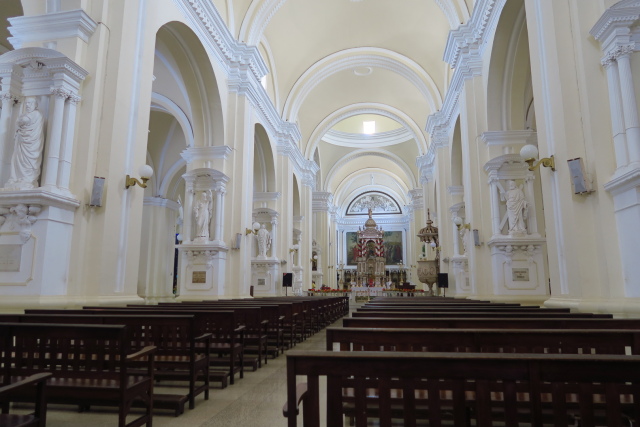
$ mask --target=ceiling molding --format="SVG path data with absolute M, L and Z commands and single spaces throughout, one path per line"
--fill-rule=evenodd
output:
M 283 115 L 288 121 L 293 122 L 297 121 L 299 110 L 310 92 L 324 80 L 338 72 L 361 67 L 381 68 L 396 73 L 414 85 L 422 95 L 432 111 L 437 111 L 442 104 L 442 97 L 435 83 L 431 77 L 421 66 L 411 59 L 396 52 L 384 49 L 369 47 L 363 47 L 339 51 L 324 58 L 314 64 L 301 75 L 291 90 L 285 102 Z

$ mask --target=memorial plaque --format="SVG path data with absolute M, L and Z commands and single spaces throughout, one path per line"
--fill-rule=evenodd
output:
M 529 281 L 529 269 L 527 268 L 513 268 L 512 271 L 512 281 Z
M 260 280 L 259 278 L 257 282 L 258 286 L 266 286 L 266 279 L 262 278 Z
M 197 284 L 202 284 L 206 283 L 206 271 L 193 271 L 192 274 L 192 283 Z
M 17 244 L 15 245 L 0 245 L 0 272 L 19 272 L 20 270 L 22 247 L 22 245 Z

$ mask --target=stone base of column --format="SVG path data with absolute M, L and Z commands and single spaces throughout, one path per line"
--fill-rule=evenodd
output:
M 533 295 L 548 295 L 549 291 L 544 268 L 545 255 L 543 248 L 546 240 L 536 237 L 522 237 L 500 236 L 491 239 L 487 244 L 491 250 L 493 277 L 493 295 L 487 298 L 491 299 L 499 295 L 509 295 L 518 298 L 527 297 Z
M 178 246 L 180 265 L 178 295 L 177 299 L 186 298 L 191 300 L 199 298 L 204 299 L 213 298 L 225 295 L 226 261 L 228 247 L 211 244 L 204 245 L 194 244 L 184 244 Z
M 454 281 L 454 283 L 450 283 L 450 287 L 447 293 L 451 296 L 458 296 L 460 297 L 470 295 L 472 294 L 472 289 L 470 284 L 468 266 L 468 258 L 465 256 L 453 256 L 450 260 Z
M 254 288 L 254 296 L 273 296 L 286 294 L 282 287 L 282 273 L 280 260 L 274 259 L 260 259 L 259 258 L 251 261 L 252 270 L 251 284 Z

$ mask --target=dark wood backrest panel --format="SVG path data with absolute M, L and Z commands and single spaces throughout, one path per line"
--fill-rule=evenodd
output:
M 343 327 L 388 328 L 456 328 L 479 329 L 493 328 L 500 329 L 554 329 L 558 328 L 566 329 L 640 329 L 640 319 L 612 319 L 588 318 L 511 318 L 507 321 L 503 318 L 484 317 L 468 318 L 402 318 L 344 317 L 343 322 Z

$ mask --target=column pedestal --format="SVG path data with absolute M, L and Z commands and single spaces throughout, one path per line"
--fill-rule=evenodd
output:
M 217 299 L 228 294 L 225 290 L 227 247 L 213 244 L 204 245 L 192 244 L 178 245 L 180 266 L 179 269 L 179 286 L 177 300 L 190 300 Z

